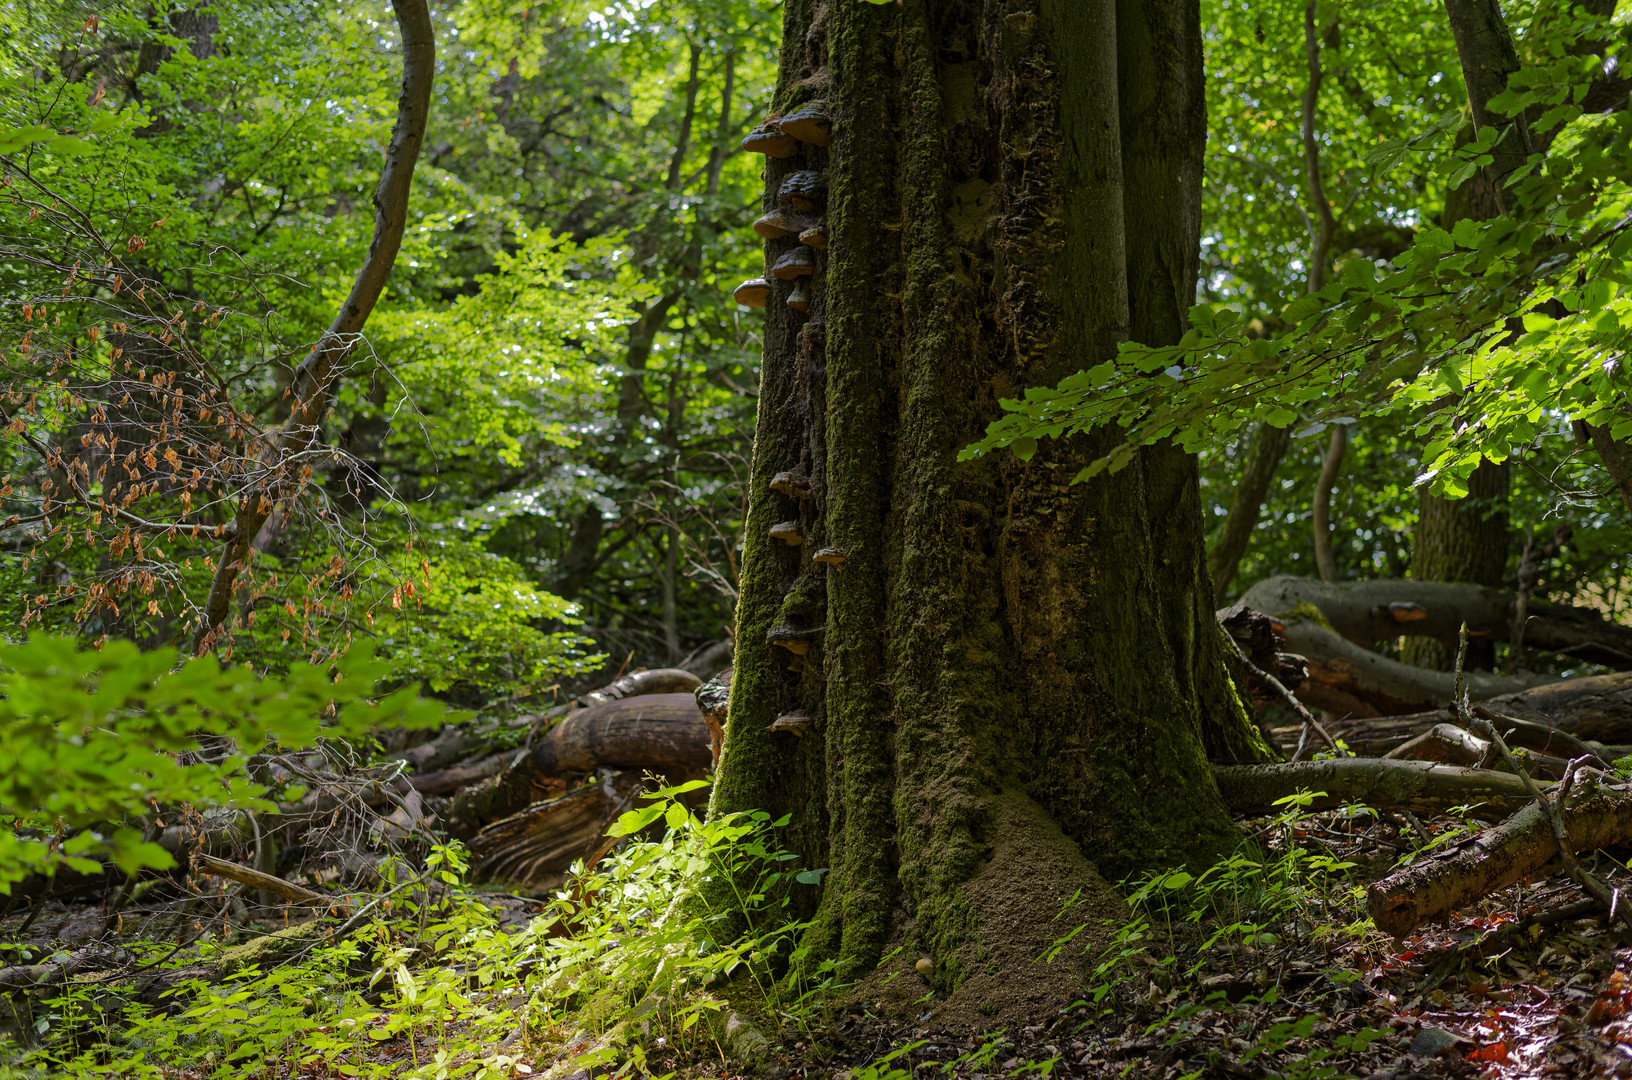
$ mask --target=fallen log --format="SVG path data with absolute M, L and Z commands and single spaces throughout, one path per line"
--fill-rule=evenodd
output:
M 1335 633 L 1363 647 L 1403 635 L 1436 638 L 1453 654 L 1457 651 L 1459 627 L 1466 621 L 1471 636 L 1509 641 L 1519 596 L 1514 591 L 1467 584 L 1391 579 L 1339 582 L 1289 576 L 1275 576 L 1256 583 L 1241 596 L 1240 604 L 1284 618 L 1297 614 L 1304 605 L 1317 609 Z M 1545 603 L 1527 599 L 1523 645 L 1618 669 L 1632 669 L 1632 628 L 1607 620 L 1597 609 Z
M 499 775 L 522 751 L 510 750 L 436 771 L 417 774 L 407 778 L 409 785 L 415 790 L 425 795 L 446 795 L 491 776 Z
M 1433 813 L 1458 805 L 1479 804 L 1504 815 L 1524 806 L 1530 800 L 1524 781 L 1511 773 L 1438 764 L 1434 762 L 1369 758 L 1340 758 L 1318 761 L 1241 765 L 1212 765 L 1212 772 L 1224 803 L 1233 813 L 1257 815 L 1277 812 L 1276 801 L 1305 791 L 1323 794 L 1309 805 L 1311 809 L 1329 809 L 1354 802 L 1378 808 Z
M 587 707 L 639 696 L 676 694 L 693 692 L 703 681 L 691 671 L 678 668 L 640 670 L 622 677 L 600 689 L 584 694 L 578 700 Z
M 1367 909 L 1378 928 L 1401 938 L 1424 924 L 1468 906 L 1504 888 L 1542 873 L 1560 854 L 1560 845 L 1542 805 L 1533 800 L 1503 823 L 1453 845 L 1372 884 L 1367 891 Z M 1577 852 L 1632 840 L 1632 790 L 1580 782 L 1561 812 L 1571 850 Z
M 611 818 L 617 803 L 605 784 L 592 784 L 547 801 L 537 803 L 485 827 L 469 843 L 475 870 L 485 877 L 521 883 L 548 890 L 558 886 L 570 864 L 596 846 Z
M 692 693 L 641 696 L 605 702 L 570 714 L 525 753 L 512 752 L 512 763 L 496 778 L 459 790 L 449 814 L 450 829 L 461 838 L 472 838 L 489 827 L 487 823 L 510 817 L 560 794 L 563 778 L 577 777 L 603 769 L 626 771 L 637 778 L 647 771 L 677 783 L 703 776 L 713 767 L 708 729 Z
M 647 695 L 604 702 L 571 714 L 531 748 L 529 757 L 542 773 L 589 772 L 601 767 L 657 771 L 676 781 L 702 775 L 712 764 L 707 729 L 692 692 Z M 692 689 L 701 684 L 693 677 Z
M 1339 717 L 1393 715 L 1418 712 L 1451 701 L 1456 677 L 1451 673 L 1434 671 L 1395 661 L 1334 633 L 1310 617 L 1292 614 L 1283 617 L 1287 649 L 1308 659 L 1308 679 L 1296 692 L 1301 702 Z M 1521 675 L 1507 676 L 1475 671 L 1465 676 L 1470 699 L 1480 701 L 1557 681 L 1555 676 Z
M 1610 760 L 1632 751 L 1632 673 L 1616 673 L 1549 683 L 1531 689 L 1487 699 L 1483 705 L 1502 716 L 1528 722 L 1540 730 L 1564 732 L 1582 742 L 1589 751 Z M 1361 756 L 1380 756 L 1440 723 L 1454 722 L 1454 713 L 1449 707 L 1395 716 L 1376 716 L 1335 720 L 1327 727 Z M 1579 753 L 1559 753 L 1564 743 L 1534 743 L 1521 734 L 1510 739 L 1515 745 L 1571 758 Z M 1296 728 L 1276 728 L 1278 736 L 1290 730 L 1295 738 Z

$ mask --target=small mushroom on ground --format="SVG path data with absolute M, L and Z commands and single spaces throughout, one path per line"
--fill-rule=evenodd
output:
M 786 624 L 779 624 L 767 633 L 767 643 L 773 646 L 781 647 L 798 656 L 803 656 L 809 652 L 810 644 L 809 635 L 803 634 Z
M 915 968 L 921 975 L 928 976 L 933 973 L 933 963 L 928 957 L 922 957 L 915 963 Z
M 770 282 L 763 278 L 754 278 L 743 282 L 737 286 L 733 292 L 733 296 L 736 302 L 745 306 L 757 308 L 765 307 L 773 288 Z
M 795 469 L 776 473 L 769 486 L 772 491 L 785 495 L 791 498 L 801 498 L 809 495 L 810 487 L 808 479 L 802 470 Z
M 847 560 L 847 554 L 843 549 L 836 547 L 824 547 L 817 550 L 812 557 L 813 562 L 822 563 L 834 566 L 842 566 Z
M 779 122 L 779 127 L 785 133 L 805 143 L 824 148 L 830 144 L 831 120 L 826 113 L 824 106 L 819 103 L 811 103 L 784 117 Z
M 753 224 L 753 230 L 765 240 L 776 240 L 797 235 L 811 228 L 813 224 L 812 219 L 804 215 L 779 207 L 760 217 Z
M 828 250 L 828 232 L 825 223 L 819 223 L 805 230 L 799 234 L 799 239 L 802 244 L 806 244 L 818 250 Z
M 811 212 L 816 210 L 821 202 L 825 201 L 826 184 L 820 172 L 806 170 L 793 173 L 786 178 L 780 188 L 778 199 L 780 203 L 792 207 L 795 211 Z
M 774 539 L 780 540 L 790 546 L 799 546 L 803 544 L 804 536 L 798 522 L 789 520 L 775 525 L 770 529 L 770 536 Z
M 813 297 L 810 289 L 805 281 L 801 278 L 795 286 L 786 302 L 789 308 L 808 315 L 811 308 Z
M 776 122 L 767 120 L 756 127 L 742 140 L 741 147 L 745 151 L 764 154 L 772 158 L 783 159 L 791 157 L 798 153 L 799 145 L 797 138 L 782 131 Z
M 796 713 L 789 713 L 778 717 L 766 730 L 773 732 L 790 732 L 799 737 L 814 724 L 814 719 L 807 715 Z
M 813 274 L 816 263 L 814 248 L 802 245 L 793 249 L 776 261 L 772 270 L 772 276 L 780 280 L 791 280 Z

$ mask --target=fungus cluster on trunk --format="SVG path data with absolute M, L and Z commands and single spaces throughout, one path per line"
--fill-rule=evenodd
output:
M 772 245 L 772 265 L 768 276 L 749 279 L 736 287 L 732 295 L 738 304 L 763 309 L 779 291 L 778 283 L 786 283 L 783 298 L 787 307 L 803 316 L 813 317 L 816 300 L 813 280 L 818 274 L 818 253 L 827 251 L 828 235 L 825 221 L 821 216 L 826 200 L 826 177 L 820 169 L 800 169 L 787 175 L 777 188 L 777 205 L 753 223 L 754 231 Z M 822 103 L 810 103 L 779 118 L 769 119 L 754 129 L 742 142 L 742 149 L 776 160 L 792 159 L 804 153 L 806 164 L 823 164 L 809 158 L 824 158 L 830 139 L 831 121 Z M 778 252 L 783 242 L 791 240 L 796 243 L 790 249 Z
M 743 150 L 766 155 L 766 212 L 753 223 L 754 232 L 766 242 L 767 273 L 736 286 L 733 299 L 747 307 L 764 308 L 776 297 L 797 316 L 799 357 L 814 376 L 820 376 L 825 336 L 821 285 L 829 242 L 826 218 L 827 186 L 826 165 L 832 122 L 824 103 L 811 101 L 760 124 L 742 141 Z M 785 546 L 788 571 L 795 584 L 789 588 L 781 621 L 768 633 L 768 641 L 785 660 L 789 678 L 798 682 L 820 637 L 825 607 L 821 574 L 844 565 L 846 555 L 839 548 L 821 544 L 820 497 L 804 465 L 794 464 L 774 476 L 769 490 L 785 500 L 785 510 L 769 531 L 770 537 Z M 769 731 L 799 736 L 818 721 L 812 711 L 797 703 L 788 705 Z M 787 693 L 795 702 L 804 696 L 790 686 Z

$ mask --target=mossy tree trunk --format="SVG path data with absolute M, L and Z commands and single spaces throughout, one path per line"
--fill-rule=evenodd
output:
M 778 104 L 783 111 L 824 100 L 833 119 L 832 147 L 767 162 L 766 207 L 790 172 L 825 169 L 830 246 L 817 269 L 809 318 L 788 308 L 782 282 L 767 307 L 761 395 L 738 613 L 736 667 L 714 808 L 792 815 L 784 840 L 811 865 L 830 867 L 815 914 L 814 943 L 855 974 L 874 965 L 891 937 L 932 958 L 939 990 L 965 985 L 1070 927 L 1050 922 L 1079 887 L 1101 914 L 1119 903 L 1103 882 L 1149 866 L 1210 857 L 1238 842 L 1206 766 L 1207 754 L 1243 761 L 1267 756 L 1226 674 L 1207 576 L 1194 460 L 1169 445 L 1151 448 L 1121 474 L 1079 485 L 1070 480 L 1104 445 L 1053 440 L 1025 464 L 1006 454 L 959 465 L 955 458 L 1000 412 L 997 401 L 1107 358 L 1124 339 L 1170 342 L 1182 333 L 1196 278 L 1204 115 L 1198 6 L 1191 0 L 921 0 L 880 7 L 855 0 L 787 0 Z M 811 479 L 808 498 L 772 492 L 775 474 L 798 469 Z M 767 729 L 790 712 L 815 719 L 803 737 Z M 780 521 L 797 521 L 804 542 L 790 547 L 769 535 Z M 813 552 L 837 548 L 843 564 L 812 561 Z M 794 242 L 768 244 L 772 262 Z

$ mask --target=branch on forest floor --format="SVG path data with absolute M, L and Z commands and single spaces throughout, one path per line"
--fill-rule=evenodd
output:
M 1480 804 L 1504 813 L 1520 808 L 1530 800 L 1528 791 L 1519 777 L 1499 771 L 1442 765 L 1434 762 L 1362 758 L 1345 758 L 1318 761 L 1244 765 L 1212 765 L 1212 772 L 1225 804 L 1236 814 L 1273 814 L 1277 800 L 1304 792 L 1324 792 L 1310 804 L 1312 809 L 1326 809 L 1358 802 L 1381 809 L 1438 812 L 1454 806 Z
M 303 904 L 328 905 L 334 902 L 333 898 L 267 873 L 204 854 L 199 854 L 192 857 L 193 867 L 201 874 L 229 879 L 281 897 L 294 903 Z

